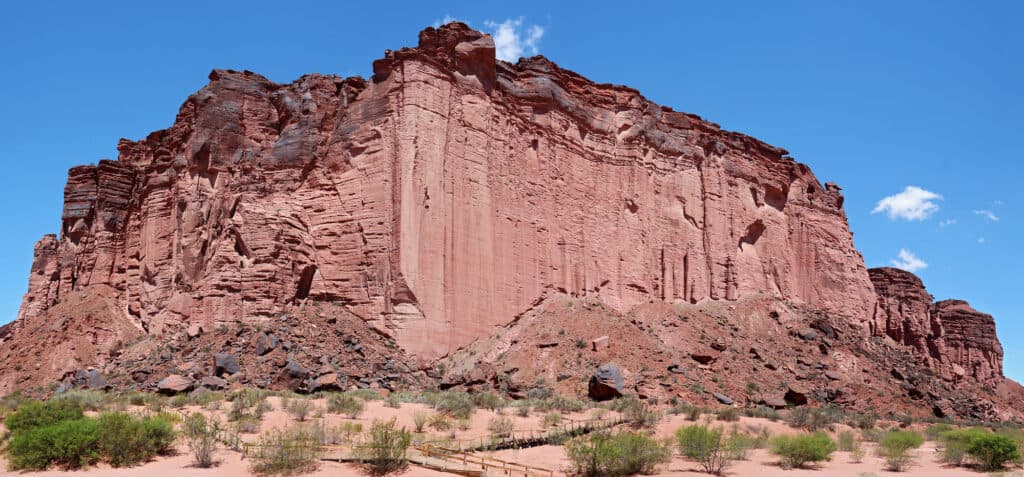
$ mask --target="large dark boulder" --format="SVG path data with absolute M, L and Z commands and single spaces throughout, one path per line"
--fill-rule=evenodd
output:
M 611 363 L 607 363 L 597 368 L 593 373 L 589 381 L 588 392 L 590 397 L 596 400 L 606 400 L 621 397 L 624 386 L 624 380 L 622 372 L 618 365 Z
M 215 374 L 218 376 L 222 376 L 225 374 L 235 374 L 239 372 L 239 366 L 236 357 L 229 353 L 216 353 L 214 357 Z

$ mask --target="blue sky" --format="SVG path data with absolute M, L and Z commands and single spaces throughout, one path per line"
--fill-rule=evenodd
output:
M 936 299 L 958 297 L 995 316 L 1006 353 L 1006 374 L 1024 379 L 1024 327 L 1018 305 L 1022 238 L 1024 95 L 1024 2 L 879 1 L 847 2 L 589 2 L 585 8 L 571 2 L 287 2 L 160 2 L 9 2 L 0 16 L 0 142 L 5 186 L 0 189 L 6 225 L 0 241 L 0 323 L 14 318 L 26 285 L 34 242 L 44 233 L 57 233 L 67 168 L 115 156 L 118 138 L 137 138 L 170 125 L 183 99 L 204 85 L 212 68 L 248 69 L 284 83 L 310 72 L 369 76 L 372 61 L 387 50 L 415 44 L 418 31 L 449 16 L 500 35 L 504 55 L 540 53 L 596 81 L 628 84 L 661 104 L 692 113 L 788 149 L 795 158 L 810 165 L 821 181 L 837 181 L 844 189 L 850 224 L 869 267 L 897 263 L 916 269 Z

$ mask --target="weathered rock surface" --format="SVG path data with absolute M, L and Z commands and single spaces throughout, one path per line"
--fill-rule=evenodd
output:
M 606 400 L 621 397 L 624 387 L 624 377 L 619 366 L 613 363 L 607 363 L 595 369 L 589 380 L 588 388 L 590 397 L 597 400 Z
M 893 268 L 876 268 L 868 271 L 879 299 L 870 325 L 874 335 L 887 336 L 899 343 L 913 347 L 922 363 L 931 368 L 950 381 L 961 381 L 967 378 L 980 383 L 996 386 L 1003 380 L 1002 369 L 1003 350 L 996 333 L 994 320 L 991 316 L 974 310 L 967 302 L 959 300 L 946 300 L 934 303 L 919 278 L 909 272 Z
M 607 358 L 641 372 L 629 380 L 646 394 L 684 393 L 688 382 L 710 386 L 709 373 L 750 375 L 720 382 L 722 395 L 742 395 L 733 383 L 801 380 L 801 400 L 868 406 L 877 386 L 910 399 L 954 385 L 943 412 L 988 418 L 1023 391 L 1001 376 L 1002 353 L 991 318 L 958 301 L 933 304 L 917 278 L 886 270 L 868 273 L 847 226 L 840 187 L 820 181 L 784 150 L 652 102 L 628 87 L 594 83 L 539 56 L 512 64 L 495 60 L 492 38 L 455 23 L 422 31 L 418 47 L 385 52 L 370 80 L 313 74 L 282 85 L 250 72 L 214 70 L 207 85 L 184 101 L 172 126 L 137 141 L 121 140 L 118 158 L 69 170 L 60 234 L 37 242 L 29 284 L 17 321 L 0 329 L 0 392 L 58 382 L 75 370 L 98 368 L 113 387 L 158 388 L 159 377 L 181 372 L 189 383 L 309 389 L 435 385 L 503 388 L 516 395 L 538 381 L 586 387 L 586 380 L 558 379 L 563 375 L 585 376 Z M 495 349 L 520 350 L 494 332 L 519 324 L 530 349 L 517 358 L 477 350 L 494 359 L 446 377 L 435 372 L 434 361 L 486 341 Z M 518 321 L 544 302 L 569 299 L 561 330 Z M 973 402 L 970 394 L 979 382 L 1002 393 L 992 402 Z M 901 347 L 876 346 L 870 335 L 892 337 Z M 936 385 L 917 365 L 929 366 L 946 380 Z M 886 373 L 898 366 L 907 378 L 894 385 Z M 562 336 L 566 329 L 579 331 L 571 342 Z M 218 352 L 236 361 L 217 363 Z
M 185 101 L 173 126 L 138 141 L 121 141 L 118 160 L 71 169 L 66 189 L 61 238 L 47 237 L 39 244 L 21 318 L 37 317 L 68 293 L 104 284 L 113 288 L 123 313 L 150 335 L 270 320 L 292 303 L 310 300 L 338 301 L 396 339 L 410 353 L 427 358 L 443 355 L 507 323 L 550 290 L 597 296 L 620 311 L 650 300 L 732 299 L 762 290 L 855 318 L 867 317 L 873 298 L 865 267 L 850 238 L 838 186 L 823 184 L 780 149 L 690 115 L 659 106 L 627 87 L 595 84 L 538 56 L 512 64 L 495 61 L 492 38 L 456 23 L 421 32 L 419 47 L 391 51 L 375 63 L 372 80 L 310 75 L 283 86 L 250 72 L 213 71 L 208 85 Z
M 175 394 L 189 391 L 193 388 L 194 382 L 189 378 L 176 374 L 172 374 L 159 381 L 157 387 L 160 392 L 167 394 Z

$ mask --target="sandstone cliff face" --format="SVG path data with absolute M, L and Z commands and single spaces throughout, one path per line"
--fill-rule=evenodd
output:
M 732 299 L 762 291 L 859 320 L 868 320 L 874 293 L 861 257 L 853 247 L 838 186 L 820 184 L 807 167 L 787 157 L 786 152 L 690 115 L 655 105 L 630 88 L 593 83 L 538 56 L 513 65 L 495 60 L 492 39 L 456 23 L 421 32 L 419 48 L 391 51 L 375 63 L 372 80 L 309 75 L 283 86 L 249 72 L 213 71 L 208 85 L 185 101 L 173 126 L 138 141 L 121 141 L 118 160 L 74 168 L 69 174 L 60 240 L 49 235 L 40 242 L 19 321 L 39 317 L 73 291 L 109 285 L 124 317 L 149 334 L 177 333 L 190 327 L 209 330 L 226 323 L 266 321 L 290 305 L 313 300 L 337 302 L 393 337 L 412 355 L 435 358 L 491 333 L 551 291 L 596 296 L 619 311 L 652 300 Z
M 996 334 L 995 323 L 991 316 L 974 310 L 967 302 L 959 300 L 946 300 L 934 303 L 920 279 L 912 273 L 898 269 L 885 267 L 869 269 L 869 274 L 879 297 L 870 326 L 874 336 L 887 336 L 899 343 L 913 347 L 922 363 L 936 371 L 946 380 L 960 382 L 966 377 L 972 381 L 996 386 L 1003 380 L 1002 369 L 1003 350 Z

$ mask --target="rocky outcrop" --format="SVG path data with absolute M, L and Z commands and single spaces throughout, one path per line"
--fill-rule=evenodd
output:
M 878 296 L 873 318 L 869 324 L 875 336 L 888 336 L 897 342 L 914 348 L 920 361 L 937 372 L 946 380 L 958 382 L 965 380 L 996 386 L 1003 380 L 1002 369 L 1003 350 L 996 334 L 994 319 L 990 316 L 974 310 L 967 302 L 959 300 L 946 300 L 933 303 L 921 280 L 911 272 L 888 267 L 870 269 L 869 274 Z
M 435 358 L 491 333 L 551 291 L 597 296 L 620 311 L 651 300 L 732 299 L 763 291 L 856 319 L 867 319 L 874 296 L 863 261 L 853 246 L 837 185 L 820 183 L 805 165 L 795 162 L 782 150 L 691 115 L 656 105 L 631 88 L 594 83 L 539 56 L 512 64 L 495 60 L 493 39 L 458 23 L 421 32 L 419 47 L 391 51 L 374 63 L 372 79 L 309 75 L 282 86 L 251 72 L 213 71 L 208 85 L 184 102 L 173 126 L 138 141 L 121 140 L 118 160 L 74 168 L 69 173 L 60 239 L 48 235 L 39 244 L 20 319 L 39 317 L 71 291 L 109 285 L 124 317 L 152 336 L 266 322 L 291 305 L 313 301 L 339 302 L 421 358 Z

